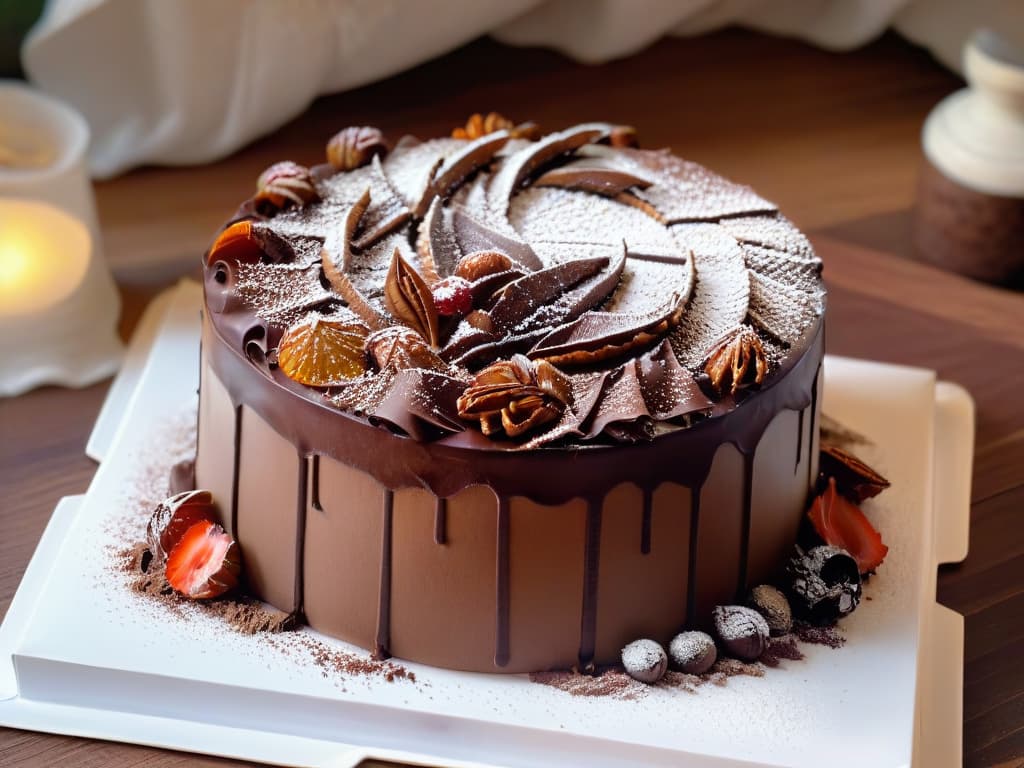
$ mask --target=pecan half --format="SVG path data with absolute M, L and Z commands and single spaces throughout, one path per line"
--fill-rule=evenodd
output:
M 523 355 L 516 355 L 512 359 L 495 362 L 477 374 L 457 402 L 459 415 L 465 420 L 478 420 L 482 432 L 486 435 L 505 433 L 508 437 L 517 437 L 543 425 L 558 419 L 571 399 L 571 385 L 567 378 L 556 368 L 545 361 L 532 362 Z
M 820 451 L 820 473 L 827 478 L 834 478 L 838 492 L 858 504 L 869 498 L 875 497 L 890 486 L 890 482 L 867 464 L 838 446 L 822 443 Z
M 768 363 L 761 341 L 753 330 L 747 326 L 740 326 L 717 344 L 709 354 L 703 369 L 709 378 L 712 389 L 720 397 L 726 394 L 735 394 L 739 389 L 761 384 L 767 375 Z
M 528 122 L 517 125 L 497 112 L 490 112 L 485 116 L 477 112 L 469 117 L 464 127 L 456 127 L 451 134 L 452 138 L 474 140 L 491 133 L 501 130 L 507 130 L 512 138 L 520 138 L 534 140 L 539 136 L 538 126 L 532 122 Z

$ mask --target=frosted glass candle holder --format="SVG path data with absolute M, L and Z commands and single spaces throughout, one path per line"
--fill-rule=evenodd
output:
M 0 396 L 16 395 L 45 383 L 82 387 L 109 376 L 118 368 L 123 349 L 115 330 L 120 307 L 118 293 L 102 256 L 94 200 L 84 161 L 89 135 L 85 122 L 75 111 L 19 82 L 0 81 Z

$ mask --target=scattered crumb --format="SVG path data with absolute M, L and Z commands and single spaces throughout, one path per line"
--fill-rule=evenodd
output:
M 842 647 L 847 641 L 838 626 L 830 626 L 820 627 L 798 623 L 794 627 L 794 633 L 801 642 L 818 645 L 823 645 L 835 649 Z

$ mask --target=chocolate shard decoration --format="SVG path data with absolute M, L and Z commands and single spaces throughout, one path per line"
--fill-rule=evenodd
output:
M 495 211 L 503 215 L 507 213 L 509 202 L 521 184 L 538 169 L 561 155 L 567 154 L 580 147 L 598 140 L 611 129 L 592 124 L 577 126 L 545 137 L 510 156 L 492 179 L 488 191 L 488 198 Z
M 465 387 L 465 383 L 443 373 L 415 368 L 408 368 L 397 371 L 392 384 L 387 393 L 373 410 L 372 416 L 417 440 L 424 441 L 436 437 L 438 433 L 453 433 L 465 430 L 465 424 L 458 416 L 457 400 Z
M 448 339 L 440 354 L 441 358 L 447 362 L 462 361 L 467 355 L 487 349 L 501 338 L 491 330 L 473 326 L 467 318 L 463 319 Z
M 458 152 L 448 157 L 437 170 L 430 186 L 433 195 L 445 199 L 470 175 L 478 169 L 489 164 L 495 156 L 508 142 L 511 136 L 507 130 L 501 130 L 483 136 L 471 142 Z
M 424 276 L 431 283 L 452 275 L 463 254 L 440 197 L 435 197 L 420 227 L 417 249 L 424 267 Z
M 370 193 L 373 203 L 367 210 L 360 223 L 361 234 L 351 243 L 354 249 L 363 250 L 402 226 L 412 218 L 412 212 L 395 189 L 391 185 L 384 173 L 379 156 L 374 154 L 370 166 L 372 170 Z
M 618 441 L 625 440 L 633 442 L 651 437 L 651 421 L 663 421 L 710 411 L 713 404 L 703 393 L 690 372 L 679 364 L 667 339 L 660 345 L 636 358 L 628 360 L 611 371 L 575 373 L 569 377 L 573 393 L 573 405 L 550 430 L 534 438 L 523 448 L 537 448 L 568 436 L 574 436 L 591 439 L 603 434 Z
M 613 259 L 609 260 L 608 267 L 592 278 L 585 281 L 567 293 L 560 307 L 548 307 L 541 320 L 545 329 L 554 327 L 560 322 L 571 321 L 604 301 L 620 283 L 627 259 L 626 249 L 625 248 Z
M 656 420 L 665 421 L 696 412 L 708 412 L 714 404 L 703 392 L 691 373 L 680 364 L 669 342 L 665 340 L 650 352 L 638 358 L 635 363 L 645 403 L 651 417 Z
M 875 470 L 857 457 L 840 447 L 822 442 L 820 454 L 820 473 L 826 478 L 833 478 L 839 492 L 857 504 L 878 495 L 890 486 L 890 482 Z
M 645 178 L 592 161 L 577 161 L 547 171 L 533 182 L 534 187 L 557 187 L 597 194 L 607 197 L 614 198 L 632 188 L 646 188 L 652 183 Z
M 624 249 L 616 258 L 609 260 L 608 265 L 592 277 L 585 279 L 554 302 L 541 304 L 516 324 L 514 335 L 502 339 L 494 332 L 495 326 L 491 314 L 487 315 L 488 325 L 485 329 L 474 325 L 473 331 L 463 326 L 472 324 L 473 317 L 466 317 L 460 331 L 455 333 L 442 354 L 447 359 L 469 364 L 488 355 L 499 356 L 508 351 L 519 352 L 527 350 L 553 326 L 573 320 L 605 299 L 620 281 L 626 259 Z M 521 273 L 505 272 L 482 278 L 473 284 L 474 306 L 487 305 L 486 293 L 521 277 Z
M 534 314 L 536 309 L 553 301 L 584 280 L 595 275 L 610 263 L 606 256 L 568 262 L 534 272 L 507 285 L 500 293 L 497 301 L 490 311 L 491 319 L 498 330 L 508 332 L 513 330 L 520 322 Z
M 572 391 L 571 401 L 564 411 L 560 420 L 544 432 L 539 434 L 521 446 L 524 450 L 536 449 L 568 437 L 581 437 L 584 433 L 581 426 L 595 410 L 599 399 L 603 393 L 606 381 L 610 375 L 610 370 L 569 375 L 569 380 Z
M 544 269 L 544 265 L 529 245 L 499 232 L 477 220 L 464 209 L 455 208 L 453 212 L 452 223 L 457 244 L 465 255 L 476 251 L 495 250 L 505 253 L 529 271 Z
M 669 332 L 679 324 L 694 285 L 693 258 L 683 261 L 687 269 L 673 271 L 673 281 L 660 283 L 654 286 L 662 298 L 653 310 L 639 311 L 622 310 L 622 304 L 629 305 L 628 297 L 623 297 L 621 288 L 605 305 L 605 311 L 588 311 L 570 323 L 561 326 L 546 334 L 528 354 L 532 357 L 542 357 L 560 365 L 585 365 L 616 357 L 648 345 Z M 634 272 L 631 280 L 636 283 L 642 276 Z M 628 246 L 624 246 L 624 257 L 628 256 Z
M 667 334 L 679 321 L 685 305 L 678 295 L 660 309 L 649 313 L 614 313 L 595 311 L 587 312 L 573 322 L 556 329 L 543 337 L 529 353 L 529 357 L 536 359 L 546 359 L 554 364 L 564 366 L 587 365 L 616 357 L 650 344 Z
M 525 273 L 519 270 L 511 269 L 506 271 L 487 275 L 471 283 L 471 291 L 474 306 L 487 306 L 492 304 L 496 293 L 512 282 L 525 276 Z
M 402 257 L 400 251 L 396 246 L 384 286 L 384 302 L 388 309 L 398 320 L 419 333 L 436 350 L 439 345 L 439 318 L 430 289 L 416 270 Z
M 351 310 L 372 330 L 379 330 L 390 325 L 386 318 L 372 306 L 350 281 L 346 273 L 350 269 L 352 257 L 351 239 L 358 226 L 360 220 L 370 203 L 370 192 L 368 188 L 359 200 L 346 212 L 343 232 L 330 234 L 326 239 L 321 254 L 321 261 L 324 274 L 335 293 L 345 300 Z

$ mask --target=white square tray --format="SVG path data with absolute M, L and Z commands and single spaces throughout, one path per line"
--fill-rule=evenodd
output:
M 160 420 L 191 403 L 196 389 L 199 287 L 185 282 L 153 305 L 90 441 L 89 454 L 103 461 L 87 493 L 58 504 L 0 631 L 0 725 L 135 742 L 288 765 L 354 766 L 366 755 L 458 765 L 633 765 L 878 767 L 959 765 L 961 752 L 963 618 L 935 604 L 936 566 L 965 558 L 974 409 L 967 394 L 926 371 L 828 357 L 824 408 L 829 415 L 874 441 L 866 456 L 892 480 L 894 487 L 867 509 L 891 548 L 887 561 L 865 589 L 871 599 L 842 624 L 849 641 L 841 650 L 803 645 L 806 658 L 757 678 L 731 678 L 725 687 L 703 686 L 696 694 L 654 688 L 641 701 L 575 697 L 517 676 L 458 673 L 409 663 L 418 684 L 364 678 L 342 687 L 318 669 L 283 657 L 258 636 L 248 637 L 163 612 L 144 611 L 109 567 L 109 515 Z

